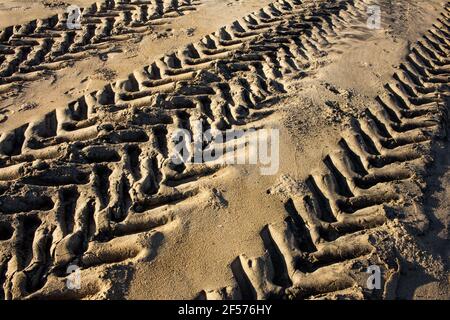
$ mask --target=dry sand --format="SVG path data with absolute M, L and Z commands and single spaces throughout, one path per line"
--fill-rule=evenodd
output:
M 31 47 L 12 38 L 1 40 L 2 60 L 18 57 L 21 68 L 2 69 L 0 118 L 0 227 L 0 299 L 205 299 L 229 298 L 270 299 L 449 299 L 448 283 L 449 233 L 449 157 L 447 136 L 449 95 L 450 7 L 448 1 L 376 1 L 382 12 L 381 30 L 367 28 L 367 0 L 307 1 L 236 1 L 203 0 L 195 1 L 164 1 L 165 16 L 124 25 L 115 13 L 138 8 L 108 7 L 93 23 L 103 32 L 105 16 L 116 18 L 118 35 L 126 29 L 131 37 L 122 41 L 99 32 L 96 39 L 54 55 L 55 45 L 43 49 L 51 52 L 37 62 L 44 70 L 28 70 L 31 54 L 13 55 L 8 47 Z M 169 136 L 177 127 L 192 131 L 194 119 L 213 129 L 280 129 L 280 167 L 275 175 L 261 176 L 259 165 L 174 165 L 168 157 L 174 146 Z M 3 28 L 64 12 L 64 6 L 45 6 L 42 2 L 2 1 L 0 11 Z M 382 289 L 372 290 L 367 287 L 367 268 L 373 264 L 382 267 Z M 75 265 L 81 267 L 81 289 L 67 289 L 67 267 Z M 29 40 L 33 31 L 16 32 L 16 38 Z M 91 1 L 77 1 L 81 7 L 91 6 Z M 37 44 L 31 43 L 32 51 L 37 58 Z M 184 2 L 190 10 L 180 12 Z

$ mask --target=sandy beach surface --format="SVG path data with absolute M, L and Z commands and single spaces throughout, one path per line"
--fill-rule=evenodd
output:
M 1 0 L 0 5 L 0 299 L 428 299 L 449 299 L 449 235 L 450 185 L 448 129 L 450 61 L 450 2 L 439 0 L 303 0 L 189 0 L 17 1 Z M 191 161 L 195 148 L 223 153 L 223 158 L 257 153 L 256 162 L 216 161 Z M 209 131 L 225 139 L 184 142 L 185 154 L 176 156 L 180 141 L 173 136 L 181 130 L 191 137 Z M 77 5 L 82 13 L 79 29 L 68 29 L 68 6 Z M 253 132 L 259 139 L 255 150 L 249 137 Z M 229 140 L 226 133 L 237 135 Z

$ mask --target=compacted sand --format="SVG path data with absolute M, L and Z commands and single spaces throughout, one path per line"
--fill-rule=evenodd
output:
M 0 2 L 0 299 L 448 299 L 449 217 L 449 158 L 448 133 L 450 25 L 450 2 L 439 0 L 301 0 L 204 0 L 12 1 Z M 172 156 L 176 148 L 172 133 L 181 128 L 195 134 L 198 121 L 208 130 L 279 130 L 278 169 L 271 175 L 260 174 L 266 164 L 231 165 L 206 163 L 175 164 Z M 73 3 L 83 8 L 82 30 L 67 30 L 65 9 Z M 369 286 L 367 269 L 380 269 L 379 287 Z M 374 5 L 381 14 L 380 27 L 369 28 Z M 250 150 L 243 137 L 238 151 Z

